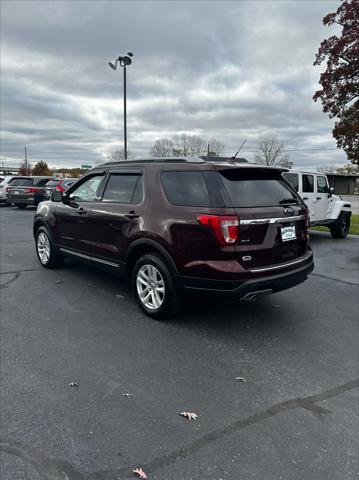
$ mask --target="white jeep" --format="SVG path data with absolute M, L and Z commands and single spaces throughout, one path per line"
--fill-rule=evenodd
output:
M 308 207 L 310 214 L 310 226 L 323 226 L 328 227 L 333 238 L 345 238 L 349 231 L 350 227 L 351 207 L 350 203 L 333 194 L 334 190 L 329 184 L 328 180 L 325 174 L 292 170 L 283 172 L 283 176 L 291 183 Z

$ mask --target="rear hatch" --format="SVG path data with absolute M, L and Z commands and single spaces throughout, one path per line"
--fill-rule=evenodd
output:
M 282 177 L 281 170 L 273 168 L 243 167 L 236 168 L 232 167 L 222 168 L 218 166 L 217 169 L 223 184 L 227 201 L 235 210 L 240 222 L 239 227 L 239 234 L 235 246 L 238 253 L 238 260 L 243 267 L 253 269 L 292 261 L 306 253 L 308 243 L 307 232 L 307 214 L 306 207 L 294 190 Z
M 17 177 L 10 182 L 7 188 L 7 192 L 9 196 L 11 196 L 13 200 L 19 200 L 28 198 L 30 191 L 28 190 L 32 189 L 33 183 L 34 178 L 24 177 Z

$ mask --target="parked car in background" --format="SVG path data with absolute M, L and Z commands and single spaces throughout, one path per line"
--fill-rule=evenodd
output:
M 210 162 L 197 158 L 168 158 L 159 159 L 113 162 L 97 167 L 84 176 L 66 192 L 53 191 L 52 201 L 40 203 L 35 215 L 33 230 L 37 255 L 42 266 L 49 269 L 59 266 L 66 255 L 111 268 L 131 280 L 137 302 L 147 315 L 157 318 L 165 317 L 176 311 L 180 303 L 181 292 L 188 290 L 217 293 L 241 300 L 252 301 L 258 296 L 290 288 L 304 281 L 313 269 L 313 259 L 308 240 L 308 209 L 292 187 L 282 176 L 282 169 L 242 163 Z
M 48 181 L 46 185 L 44 197 L 44 200 L 49 200 L 51 197 L 52 192 L 55 190 L 59 191 L 64 192 L 79 179 L 75 178 L 63 178 L 65 179 L 60 179 L 52 180 Z
M 44 176 L 26 176 L 21 177 L 19 176 L 11 180 L 6 188 L 7 202 L 15 205 L 20 208 L 25 208 L 29 205 L 33 205 L 37 206 L 40 202 L 44 200 L 45 188 L 46 185 L 49 180 L 54 180 L 54 177 Z
M 18 177 L 11 175 L 5 175 L 7 176 L 0 177 L 0 202 L 2 203 L 7 202 L 6 188 L 12 180 L 13 179 Z
M 333 195 L 334 189 L 330 186 L 326 175 L 321 173 L 307 172 L 292 170 L 283 173 L 284 177 L 291 183 L 308 207 L 310 216 L 310 226 L 324 226 L 328 227 L 333 238 L 345 238 L 349 232 L 351 216 L 351 203 L 347 201 L 343 201 L 339 196 Z

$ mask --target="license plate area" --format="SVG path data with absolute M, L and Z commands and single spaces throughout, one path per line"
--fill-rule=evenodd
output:
M 281 235 L 281 239 L 284 243 L 285 242 L 297 239 L 296 234 L 296 230 L 295 225 L 289 225 L 291 226 L 287 226 L 281 227 L 280 231 Z
M 18 190 L 16 190 L 12 193 L 15 195 L 19 195 L 20 193 L 20 191 Z

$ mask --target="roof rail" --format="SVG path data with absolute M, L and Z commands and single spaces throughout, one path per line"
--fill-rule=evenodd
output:
M 203 163 L 206 161 L 201 158 L 197 157 L 155 157 L 151 158 L 147 158 L 141 159 L 139 158 L 123 160 L 113 161 L 102 164 L 101 166 L 107 166 L 116 164 L 123 164 L 146 163 Z

